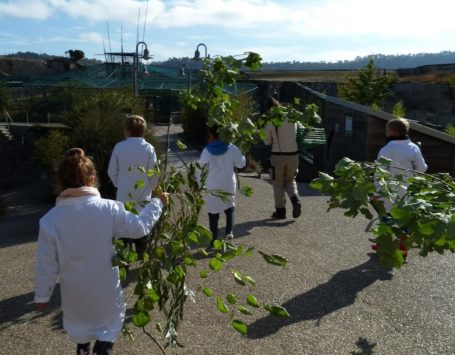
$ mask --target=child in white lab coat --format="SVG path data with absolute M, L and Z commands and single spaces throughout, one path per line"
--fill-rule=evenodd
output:
M 413 176 L 413 172 L 402 169 L 414 170 L 420 172 L 425 172 L 428 167 L 424 159 L 419 146 L 412 142 L 408 135 L 410 123 L 405 119 L 401 118 L 398 118 L 387 121 L 386 125 L 386 134 L 387 144 L 378 152 L 378 159 L 382 157 L 392 160 L 392 165 L 389 170 L 392 177 L 398 174 L 404 174 L 408 177 Z M 405 245 L 405 237 L 402 237 L 399 248 L 403 251 L 404 258 L 407 256 L 407 249 Z M 384 200 L 384 205 L 388 213 L 392 207 L 392 201 Z M 398 194 L 402 196 L 405 192 L 405 189 L 399 189 Z M 373 250 L 377 250 L 378 246 L 376 243 L 372 245 Z
M 77 354 L 90 354 L 90 341 L 95 341 L 93 354 L 110 354 L 117 334 L 122 328 L 126 310 L 118 268 L 112 266 L 112 258 L 116 253 L 111 239 L 120 236 L 132 238 L 139 238 L 149 233 L 161 214 L 162 209 L 168 200 L 168 195 L 164 194 L 152 199 L 138 215 L 126 211 L 123 203 L 101 198 L 96 186 L 96 172 L 93 162 L 84 153 L 83 149 L 73 148 L 66 153 L 59 165 L 58 174 L 62 190 L 54 207 L 41 219 L 36 256 L 37 258 L 34 301 L 39 309 L 45 309 L 52 294 L 58 276 L 60 284 L 63 315 L 63 325 L 71 340 L 77 344 Z
M 108 168 L 108 174 L 110 178 L 117 190 L 116 200 L 123 202 L 134 202 L 136 210 L 141 211 L 144 201 L 150 201 L 153 188 L 157 183 L 157 179 L 156 175 L 148 177 L 146 173 L 141 172 L 139 168 L 143 167 L 147 171 L 156 167 L 157 162 L 157 158 L 154 147 L 145 140 L 144 137 L 147 127 L 146 122 L 143 117 L 136 115 L 129 115 L 125 121 L 124 134 L 125 140 L 117 143 L 114 148 L 111 156 Z M 146 237 L 133 240 L 123 239 L 130 246 L 134 244 L 136 251 L 141 259 L 146 246 Z M 140 179 L 144 182 L 144 187 L 135 186 Z
M 226 239 L 233 239 L 234 212 L 235 204 L 236 178 L 234 168 L 242 168 L 246 165 L 246 160 L 237 146 L 220 141 L 216 127 L 209 127 L 208 132 L 209 135 L 208 144 L 204 149 L 200 158 L 200 163 L 202 166 L 207 165 L 208 169 L 206 184 L 207 193 L 205 197 L 207 211 L 209 218 L 209 224 L 214 240 L 218 238 L 218 224 L 220 212 L 224 212 L 226 216 L 226 224 L 225 235 Z M 230 194 L 224 200 L 219 197 L 210 194 L 211 189 L 226 192 Z

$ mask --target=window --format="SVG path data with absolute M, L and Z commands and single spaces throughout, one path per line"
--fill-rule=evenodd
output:
M 345 119 L 345 135 L 351 137 L 353 134 L 353 118 L 349 116 L 346 116 Z

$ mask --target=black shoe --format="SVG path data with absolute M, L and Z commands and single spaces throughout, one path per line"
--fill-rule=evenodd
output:
M 292 204 L 293 206 L 292 217 L 294 218 L 298 218 L 301 214 L 301 203 L 296 196 L 293 196 L 291 199 Z
M 285 219 L 286 217 L 286 209 L 284 208 L 276 208 L 276 210 L 272 215 L 271 217 L 277 219 Z

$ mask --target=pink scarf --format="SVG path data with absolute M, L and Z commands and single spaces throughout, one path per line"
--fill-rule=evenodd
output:
M 100 196 L 99 192 L 96 188 L 92 187 L 84 186 L 83 187 L 75 188 L 68 188 L 61 192 L 59 196 L 58 196 L 56 200 L 57 202 L 61 200 L 66 199 L 85 196 Z

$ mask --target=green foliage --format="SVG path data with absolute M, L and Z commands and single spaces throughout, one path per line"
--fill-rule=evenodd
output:
M 245 67 L 253 70 L 261 67 L 261 57 L 256 53 L 249 52 L 240 58 L 232 56 L 208 58 L 203 59 L 203 68 L 200 72 L 201 79 L 203 84 L 196 90 L 182 92 L 181 101 L 188 111 L 197 111 L 200 113 L 207 112 L 207 124 L 209 127 L 216 126 L 220 127 L 220 139 L 227 142 L 232 142 L 241 146 L 242 149 L 244 145 L 253 142 L 253 135 L 256 127 L 248 116 L 251 106 L 247 103 L 243 105 L 241 103 L 244 97 L 237 98 L 224 91 L 225 86 L 234 85 L 238 79 L 242 74 L 241 70 Z
M 114 196 L 107 172 L 109 161 L 113 148 L 118 141 L 125 139 L 122 135 L 125 116 L 133 112 L 136 114 L 142 114 L 143 107 L 142 102 L 133 96 L 130 90 L 107 90 L 103 91 L 91 92 L 89 96 L 84 95 L 82 100 L 75 100 L 70 110 L 65 113 L 65 123 L 71 127 L 70 144 L 72 146 L 82 147 L 88 155 L 92 157 L 97 167 L 98 175 L 100 182 L 100 189 L 102 193 L 108 196 Z M 149 132 L 145 139 L 153 144 L 153 140 Z
M 448 124 L 446 128 L 445 127 L 444 132 L 450 135 L 455 136 L 455 126 L 451 124 Z
M 381 107 L 384 99 L 390 95 L 390 87 L 394 80 L 394 77 L 390 75 L 382 75 L 378 74 L 378 71 L 374 64 L 373 59 L 370 59 L 367 65 L 359 71 L 358 75 L 354 76 L 349 76 L 346 83 L 342 84 L 338 87 L 338 96 L 343 99 L 353 102 L 368 106 L 372 106 Z
M 344 158 L 336 166 L 334 177 L 324 173 L 320 173 L 318 178 L 312 181 L 310 186 L 329 196 L 328 210 L 335 208 L 342 208 L 346 210 L 345 215 L 349 217 L 356 217 L 359 213 L 372 220 L 374 211 L 378 216 L 380 221 L 377 227 L 373 230 L 378 246 L 377 252 L 381 263 L 384 267 L 399 267 L 404 263 L 403 253 L 398 246 L 402 240 L 408 248 L 416 248 L 420 250 L 420 255 L 425 256 L 434 251 L 442 253 L 446 250 L 455 252 L 455 181 L 447 174 L 438 174 L 430 175 L 393 166 L 392 161 L 383 158 L 373 163 L 363 163 Z M 390 167 L 403 170 L 402 174 L 392 176 L 389 171 Z M 388 214 L 384 205 L 384 200 L 388 200 L 393 206 Z
M 392 114 L 397 117 L 400 117 L 405 118 L 406 116 L 406 110 L 404 105 L 402 101 L 398 101 L 394 106 L 392 110 Z
M 35 141 L 34 146 L 34 154 L 36 158 L 39 162 L 42 167 L 47 171 L 52 173 L 56 171 L 58 161 L 63 154 L 69 147 L 69 138 L 63 131 L 57 130 L 50 130 L 47 135 L 39 138 Z
M 132 320 L 133 326 L 148 328 L 158 317 L 153 313 L 161 313 L 166 322 L 164 326 L 155 322 L 153 329 L 165 337 L 165 346 L 178 346 L 177 331 L 183 318 L 185 302 L 195 299 L 196 291 L 201 291 L 205 297 L 213 298 L 218 311 L 230 317 L 232 328 L 244 335 L 247 331 L 247 323 L 233 318 L 237 315 L 247 316 L 252 315 L 251 309 L 262 309 L 280 317 L 288 313 L 279 306 L 269 306 L 265 303 L 260 303 L 251 291 L 244 302 L 236 296 L 234 287 L 227 295 L 216 294 L 216 284 L 209 277 L 214 273 L 226 271 L 228 262 L 238 257 L 252 256 L 253 248 L 245 248 L 242 244 L 236 245 L 218 240 L 212 241 L 212 233 L 198 222 L 200 212 L 204 202 L 198 182 L 198 171 L 202 171 L 200 178 L 203 187 L 207 173 L 206 169 L 202 169 L 197 163 L 189 163 L 187 171 L 183 172 L 171 167 L 169 171 L 163 171 L 160 176 L 160 185 L 153 192 L 165 191 L 170 193 L 170 201 L 148 238 L 145 252 L 141 257 L 128 246 L 125 247 L 122 241 L 116 241 L 117 254 L 112 261 L 114 266 L 119 266 L 121 276 L 125 278 L 128 265 L 138 263 L 136 284 L 134 290 L 136 298 Z M 256 281 L 244 272 L 232 270 L 233 286 L 250 289 L 256 287 Z M 198 270 L 201 283 L 194 291 L 190 289 L 187 282 L 188 273 Z M 270 255 L 259 251 L 267 261 L 274 265 L 285 266 L 286 259 L 278 255 Z M 126 205 L 128 209 L 134 211 L 134 205 Z M 199 255 L 206 257 L 202 260 Z M 131 335 L 131 330 L 126 333 Z M 148 335 L 153 337 L 148 330 Z

